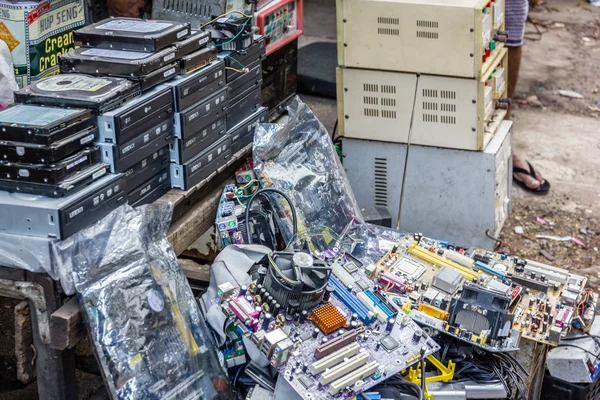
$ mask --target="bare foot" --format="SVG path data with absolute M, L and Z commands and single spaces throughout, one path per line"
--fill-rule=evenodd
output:
M 514 173 L 513 175 L 514 179 L 524 183 L 527 187 L 534 190 L 539 188 L 544 182 L 544 179 L 536 168 L 532 167 L 534 171 L 535 179 L 528 174 L 522 173 Z M 513 151 L 513 167 L 522 169 L 528 171 L 531 169 L 526 159 L 522 157 L 517 153 Z

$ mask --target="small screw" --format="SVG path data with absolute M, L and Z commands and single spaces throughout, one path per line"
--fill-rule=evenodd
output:
M 347 115 L 345 115 L 345 119 L 349 119 L 349 116 Z
M 344 47 L 347 47 L 349 45 L 346 43 L 344 43 Z
M 475 104 L 476 104 L 476 100 L 472 100 L 472 103 Z
M 476 128 L 472 128 L 472 131 L 475 132 L 476 132 Z
M 347 92 L 348 90 L 348 88 L 344 88 L 344 91 Z
M 470 32 L 474 32 L 474 28 L 472 28 L 471 27 Z
M 474 54 L 472 53 L 471 52 L 470 57 L 474 57 Z
M 343 19 L 343 22 L 346 23 L 347 21 L 347 19 Z

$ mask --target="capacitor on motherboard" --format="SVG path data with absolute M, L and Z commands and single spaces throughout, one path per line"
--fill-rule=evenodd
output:
M 266 313 L 264 317 L 262 325 L 262 329 L 266 332 L 268 332 L 268 328 L 273 318 L 272 314 L 270 313 Z
M 303 310 L 300 315 L 300 322 L 302 323 L 306 321 L 308 317 L 308 312 L 307 310 Z
M 552 314 L 549 314 L 548 317 L 548 323 L 551 324 L 553 323 L 553 319 L 554 319 Z
M 249 288 L 245 285 L 242 285 L 240 288 L 240 293 L 238 293 L 242 296 L 244 296 L 246 293 L 248 289 Z
M 261 288 L 259 293 L 261 297 L 266 297 L 265 295 L 267 291 L 266 290 L 264 287 L 262 288 Z
M 317 338 L 320 331 L 318 328 L 314 328 L 312 335 L 312 338 Z
M 266 301 L 272 306 L 274 305 L 273 302 L 275 302 L 276 304 L 276 302 L 273 297 L 273 296 L 269 294 Z
M 350 326 L 353 330 L 354 329 L 358 327 L 358 322 L 356 321 L 351 321 Z
M 326 302 L 330 300 L 330 298 L 331 294 L 335 291 L 335 287 L 330 285 L 329 284 L 326 288 L 323 298 L 323 301 Z
M 351 321 L 355 321 L 358 320 L 358 315 L 357 313 L 353 313 L 351 316 Z
M 546 281 L 546 277 L 543 273 L 540 277 L 541 282 L 545 282 Z
M 387 322 L 386 329 L 386 331 L 391 332 L 393 328 L 396 321 L 394 318 L 389 318 Z
M 413 334 L 412 340 L 414 343 L 418 343 L 422 338 L 422 333 L 419 329 L 419 331 L 415 331 Z
M 300 305 L 299 301 L 294 299 L 293 299 L 289 301 L 288 304 L 286 311 L 286 315 L 290 316 L 291 318 L 296 311 Z
M 547 322 L 543 322 L 542 328 L 543 326 L 543 332 L 546 332 L 548 329 L 548 324 Z
M 253 302 L 253 296 L 251 294 L 247 294 L 245 297 L 245 298 L 248 302 L 252 304 Z
M 261 306 L 257 306 L 259 305 L 255 306 L 255 311 L 259 314 L 263 313 L 262 312 L 262 310 Z
M 297 311 L 294 315 L 294 322 L 299 322 L 300 320 L 300 313 L 298 312 Z
M 381 343 L 378 341 L 376 345 L 376 350 L 379 350 L 381 346 Z
M 284 308 L 281 304 L 277 303 L 276 304 L 274 308 L 273 306 L 273 310 L 279 313 L 284 313 Z
M 327 337 L 323 337 L 321 340 L 321 343 L 324 344 L 325 344 L 329 341 Z
M 309 365 L 308 363 L 304 363 L 302 366 L 302 372 L 306 373 L 308 369 Z

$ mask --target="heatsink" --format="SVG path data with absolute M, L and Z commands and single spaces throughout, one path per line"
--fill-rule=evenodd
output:
M 342 313 L 331 303 L 327 303 L 313 310 L 309 319 L 313 321 L 322 332 L 326 335 L 346 326 L 346 319 Z

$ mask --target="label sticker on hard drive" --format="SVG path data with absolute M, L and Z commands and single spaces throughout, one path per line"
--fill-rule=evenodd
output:
M 84 145 L 93 141 L 96 135 L 92 134 L 81 139 L 80 142 L 81 145 Z
M 44 91 L 53 92 L 60 92 L 76 90 L 83 91 L 97 91 L 109 85 L 113 82 L 112 80 L 82 75 L 77 75 L 72 74 L 68 75 L 59 75 L 51 76 L 37 83 L 37 88 Z
M 175 58 L 175 53 L 172 53 L 168 55 L 163 58 L 163 62 L 165 62 L 170 61 L 170 60 Z
M 164 76 L 165 78 L 171 75 L 175 74 L 176 70 L 175 68 L 172 68 L 170 69 L 165 72 L 164 71 Z
M 153 289 L 152 289 L 148 292 L 147 297 L 148 303 L 151 309 L 157 312 L 161 312 L 164 308 L 164 304 L 165 304 L 164 300 L 162 296 L 157 290 Z
M 9 108 L 8 108 L 0 112 L 0 122 L 20 125 L 39 126 L 44 126 L 58 120 L 62 119 L 79 112 L 79 110 L 71 110 L 54 108 L 50 108 L 20 104 Z
M 187 29 L 185 30 L 183 30 L 177 33 L 177 38 L 179 39 L 183 37 L 187 34 Z
M 208 42 L 210 38 L 211 37 L 205 37 L 201 39 L 200 39 L 198 43 L 199 46 L 201 46 Z
M 151 53 L 145 53 L 129 51 L 103 49 L 92 48 L 81 52 L 82 55 L 93 56 L 97 56 L 113 58 L 130 60 L 134 60 L 143 59 L 148 57 L 152 55 Z
M 103 169 L 97 172 L 92 175 L 93 180 L 95 180 L 102 176 L 106 174 L 106 171 L 107 170 Z
M 137 33 L 149 33 L 158 32 L 166 29 L 172 26 L 172 24 L 146 21 L 141 21 L 121 20 L 113 20 L 101 25 L 97 26 L 95 29 L 104 30 L 127 31 Z

